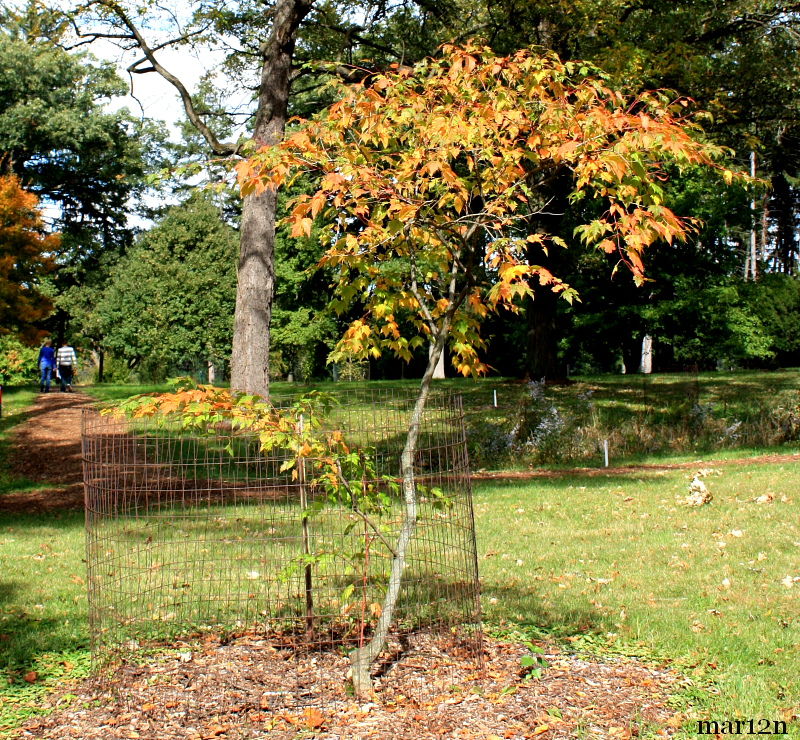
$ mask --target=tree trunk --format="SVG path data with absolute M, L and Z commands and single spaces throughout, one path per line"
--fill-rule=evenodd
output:
M 407 437 L 401 457 L 402 484 L 404 503 L 404 515 L 401 530 L 392 561 L 389 581 L 380 616 L 371 639 L 368 643 L 352 651 L 350 655 L 353 685 L 357 697 L 363 698 L 372 694 L 372 684 L 370 676 L 371 665 L 384 648 L 402 583 L 407 551 L 415 530 L 418 514 L 414 462 L 422 418 L 436 367 L 443 353 L 449 329 L 445 326 L 430 349 L 428 363 L 420 385 L 419 393 L 410 417 Z
M 241 227 L 233 342 L 231 361 L 231 389 L 267 397 L 269 392 L 269 332 L 275 283 L 274 266 L 274 246 L 276 193 L 267 190 L 264 194 L 247 196 L 244 200 Z
M 433 373 L 433 379 L 446 379 L 445 362 L 446 351 L 442 351 L 439 356 L 439 359 Z M 435 343 L 431 343 L 429 346 L 429 358 L 433 354 L 435 347 Z
M 534 286 L 534 297 L 527 302 L 526 315 L 528 325 L 527 338 L 526 373 L 533 380 L 561 381 L 567 378 L 566 367 L 558 359 L 557 303 L 560 298 L 548 287 Z
M 526 375 L 533 380 L 565 381 L 568 375 L 565 363 L 559 361 L 558 346 L 561 335 L 558 329 L 558 303 L 560 299 L 549 286 L 541 286 L 535 279 L 531 285 L 533 296 L 526 301 L 525 312 L 527 323 L 526 353 L 524 367 Z M 564 229 L 564 216 L 569 206 L 568 195 L 572 188 L 572 173 L 564 166 L 554 173 L 551 183 L 543 190 L 543 201 L 540 211 L 531 215 L 527 225 L 529 234 L 542 233 L 561 236 Z M 538 264 L 563 277 L 572 271 L 569 262 L 572 258 L 566 249 L 552 245 L 548 253 L 543 253 L 540 247 L 531 245 L 528 249 L 527 260 L 530 265 Z
M 240 241 L 233 346 L 231 362 L 231 389 L 267 397 L 269 392 L 269 331 L 275 283 L 274 264 L 275 214 L 277 199 L 275 192 L 268 191 L 244 197 Z M 254 140 L 258 146 L 273 146 L 281 140 L 285 128 L 291 79 L 291 69 L 297 28 L 310 10 L 314 0 L 279 0 L 275 7 L 271 36 L 262 47 L 263 59 L 257 111 L 254 129 Z

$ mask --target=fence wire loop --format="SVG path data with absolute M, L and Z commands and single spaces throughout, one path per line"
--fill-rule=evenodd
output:
M 390 483 L 400 477 L 400 459 L 414 397 L 371 390 L 353 390 L 332 409 L 325 424 L 340 431 L 372 479 L 359 481 L 335 495 L 308 475 L 314 461 L 304 460 L 294 469 L 283 469 L 286 458 L 279 450 L 263 451 L 256 435 L 218 425 L 203 434 L 147 419 L 122 419 L 84 410 L 82 434 L 86 516 L 89 606 L 93 657 L 97 668 L 137 659 L 147 649 L 206 634 L 261 636 L 272 648 L 298 655 L 330 650 L 342 655 L 367 641 L 379 616 L 403 515 L 402 496 Z M 414 464 L 420 511 L 403 574 L 403 588 L 392 625 L 392 645 L 402 644 L 408 634 L 440 635 L 459 654 L 480 660 L 481 648 L 478 573 L 470 478 L 461 398 L 439 392 L 431 397 L 424 415 Z M 308 683 L 298 670 L 276 694 L 284 707 L 309 703 Z M 367 490 L 378 499 L 363 499 Z M 276 398 L 275 405 L 292 400 Z

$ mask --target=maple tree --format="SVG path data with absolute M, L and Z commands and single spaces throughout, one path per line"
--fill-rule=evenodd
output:
M 35 335 L 34 323 L 48 314 L 52 307 L 51 301 L 40 293 L 39 287 L 40 279 L 54 268 L 53 253 L 60 243 L 59 236 L 45 233 L 37 197 L 23 188 L 18 178 L 13 175 L 0 176 L 0 325 L 6 330 L 14 330 L 21 334 Z
M 357 86 L 341 87 L 339 99 L 315 119 L 301 122 L 279 147 L 265 147 L 238 170 L 243 194 L 273 190 L 301 171 L 320 178 L 317 192 L 296 197 L 290 216 L 295 236 L 309 235 L 315 218 L 326 220 L 327 248 L 320 265 L 336 268 L 334 307 L 342 311 L 360 302 L 364 312 L 349 325 L 331 358 L 378 356 L 387 350 L 406 360 L 414 347 L 429 341 L 431 348 L 401 458 L 405 512 L 382 612 L 370 643 L 351 652 L 356 693 L 370 692 L 369 667 L 383 648 L 401 585 L 406 550 L 413 536 L 417 514 L 414 462 L 419 429 L 437 361 L 449 341 L 456 369 L 464 375 L 482 373 L 480 325 L 489 312 L 504 308 L 514 311 L 537 283 L 572 301 L 576 292 L 554 274 L 529 259 L 533 247 L 545 254 L 568 245 L 559 237 L 545 232 L 526 233 L 526 221 L 549 207 L 541 194 L 545 183 L 562 167 L 573 173 L 571 201 L 591 196 L 607 204 L 601 216 L 575 229 L 582 240 L 618 257 L 640 285 L 645 279 L 642 252 L 655 241 L 683 240 L 694 224 L 677 216 L 664 204 L 665 167 L 712 166 L 720 150 L 701 141 L 681 107 L 664 92 L 643 93 L 631 101 L 607 85 L 600 71 L 585 62 L 563 62 L 554 54 L 523 50 L 504 58 L 474 44 L 462 48 L 447 45 L 439 58 L 370 78 Z M 722 169 L 722 177 L 730 183 L 734 173 Z

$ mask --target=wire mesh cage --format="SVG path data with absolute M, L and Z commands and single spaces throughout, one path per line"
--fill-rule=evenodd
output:
M 338 430 L 372 480 L 340 496 L 321 486 L 305 467 L 314 468 L 311 459 L 288 467 L 286 449 L 264 451 L 257 436 L 221 423 L 201 433 L 147 419 L 120 418 L 87 409 L 82 417 L 90 626 L 95 667 L 130 663 L 149 649 L 204 635 L 255 636 L 284 662 L 269 704 L 274 707 L 303 705 L 312 702 L 310 687 L 324 680 L 342 682 L 347 669 L 347 653 L 370 639 L 380 615 L 406 511 L 401 486 L 401 455 L 415 398 L 395 394 L 353 389 L 326 415 L 325 427 Z M 423 415 L 414 460 L 416 520 L 402 570 L 402 587 L 393 615 L 385 660 L 414 644 L 480 662 L 481 646 L 479 592 L 473 511 L 461 398 L 453 394 L 432 394 Z M 380 507 L 358 498 L 365 490 L 380 498 Z M 325 654 L 326 660 L 295 658 Z M 275 406 L 292 401 L 273 397 Z

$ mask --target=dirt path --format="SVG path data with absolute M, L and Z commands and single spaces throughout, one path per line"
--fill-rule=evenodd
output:
M 37 483 L 54 484 L 46 489 L 25 490 L 0 496 L 0 512 L 33 512 L 83 508 L 81 457 L 81 420 L 82 410 L 92 405 L 96 400 L 84 393 L 70 393 L 52 392 L 39 395 L 27 413 L 28 419 L 15 429 L 9 461 L 12 473 Z
M 12 450 L 9 461 L 12 472 L 31 481 L 53 484 L 45 489 L 23 490 L 0 497 L 0 512 L 35 512 L 61 510 L 79 510 L 83 508 L 81 457 L 81 417 L 83 409 L 91 406 L 96 400 L 87 394 L 51 392 L 39 395 L 29 411 L 27 420 L 17 428 L 12 441 Z M 574 468 L 559 470 L 481 471 L 473 474 L 474 481 L 552 479 L 577 475 L 591 477 L 630 475 L 634 476 L 653 472 L 710 467 L 716 468 L 751 464 L 800 463 L 800 454 L 773 454 L 722 460 L 707 460 L 682 463 L 617 466 L 606 468 Z

